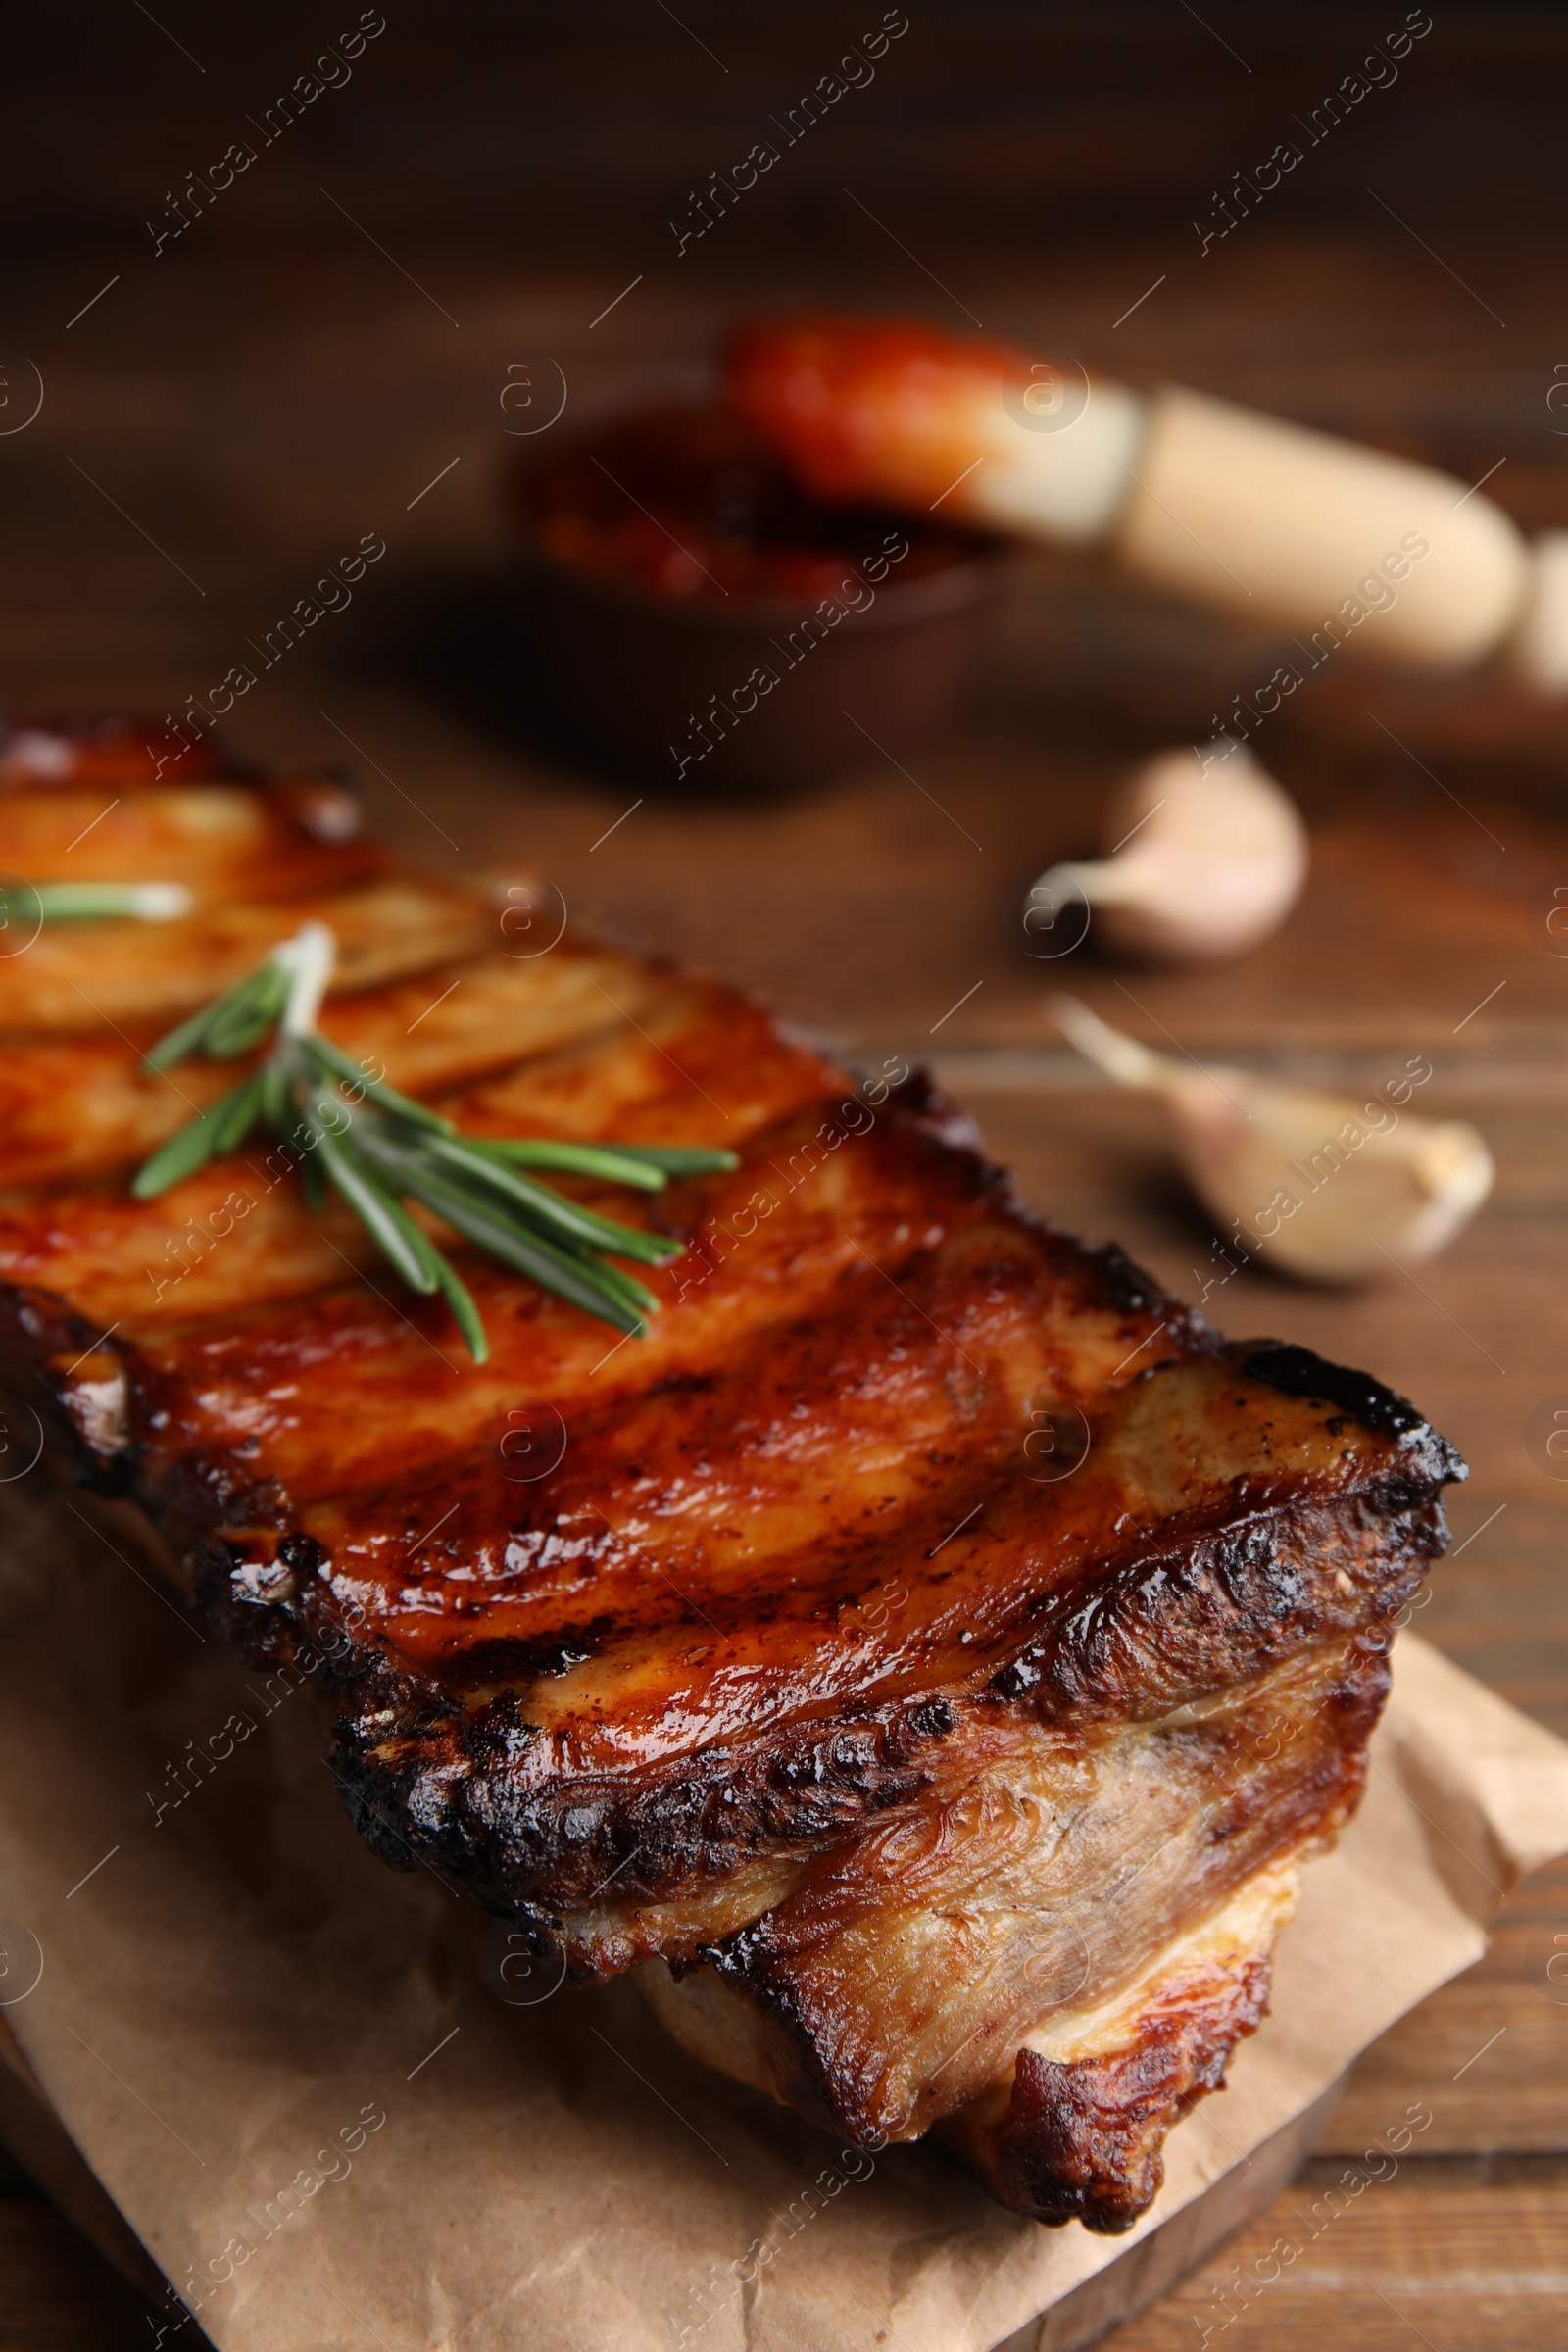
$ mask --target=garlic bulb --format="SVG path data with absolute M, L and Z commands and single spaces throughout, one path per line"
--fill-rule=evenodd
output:
M 1432 1064 L 1419 1054 L 1365 1097 L 1328 1094 L 1268 1081 L 1226 1066 L 1206 1068 L 1147 1048 L 1105 1024 L 1075 998 L 1054 999 L 1054 1016 L 1072 1044 L 1119 1083 L 1160 1095 L 1172 1119 L 1179 1157 L 1192 1187 L 1218 1223 L 1221 1243 L 1277 1270 L 1323 1282 L 1354 1282 L 1431 1257 L 1451 1241 L 1491 1191 L 1494 1170 L 1486 1143 L 1468 1122 L 1421 1119 L 1406 1107 L 1416 1089 L 1432 1078 Z
M 1102 939 L 1114 950 L 1154 959 L 1187 962 L 1218 960 L 1247 952 L 1278 926 L 1298 896 L 1307 869 L 1306 834 L 1296 806 L 1241 745 L 1223 736 L 1205 748 L 1160 754 L 1138 770 L 1111 803 L 1105 835 L 1113 847 L 1103 861 L 1062 863 L 1040 877 L 1030 894 L 1024 928 L 1037 936 L 1054 930 L 1055 914 L 1076 902 L 1088 903 Z

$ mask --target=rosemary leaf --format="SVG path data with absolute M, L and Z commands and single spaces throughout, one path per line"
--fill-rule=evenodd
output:
M 544 1139 L 463 1139 L 472 1147 L 518 1166 L 534 1166 L 581 1174 L 651 1191 L 662 1189 L 671 1176 L 726 1172 L 740 1165 L 739 1153 L 723 1149 L 689 1147 L 662 1147 L 615 1143 L 591 1144 Z
M 668 1178 L 662 1171 L 628 1155 L 623 1148 L 541 1139 L 514 1140 L 463 1138 L 468 1149 L 507 1164 L 554 1169 L 655 1193 L 665 1188 Z
M 653 1264 L 665 1264 L 684 1253 L 685 1245 L 669 1236 L 657 1235 L 607 1219 L 485 1156 L 473 1154 L 463 1138 L 432 1140 L 428 1151 L 464 1173 L 523 1206 L 531 1222 L 542 1224 L 564 1239 Z
M 287 994 L 287 974 L 270 957 L 231 989 L 161 1039 L 144 1057 L 144 1068 L 159 1072 L 202 1050 L 216 1058 L 233 1058 L 257 1044 L 279 1015 Z M 236 1044 L 225 1042 L 237 1033 L 243 1042 Z
M 48 911 L 46 893 L 48 887 L 14 878 L 0 883 L 0 929 L 8 928 L 14 918 L 20 927 L 38 928 L 46 918 Z
M 199 1112 L 195 1118 L 184 1125 L 146 1160 L 130 1187 L 135 1198 L 145 1200 L 155 1198 L 206 1165 L 214 1150 L 214 1120 L 211 1112 Z M 218 1109 L 232 1102 L 232 1096 L 223 1098 Z
M 262 1083 L 262 1118 L 268 1130 L 280 1139 L 286 1141 L 293 1111 L 293 1101 L 288 1070 L 274 1053 L 264 1065 L 260 1074 Z
M 154 881 L 137 883 L 88 882 L 40 886 L 38 894 L 45 921 L 125 919 L 155 922 L 176 920 L 190 912 L 194 903 L 193 893 L 183 884 Z
M 447 1300 L 474 1361 L 482 1363 L 488 1360 L 488 1343 L 482 1320 L 471 1295 L 448 1260 L 399 1203 L 398 1214 L 405 1218 L 410 1242 L 431 1274 L 435 1286 Z
M 448 1136 L 457 1134 L 454 1122 L 404 1096 L 383 1081 L 369 1079 L 356 1060 L 318 1032 L 313 1032 L 304 1042 L 327 1074 L 340 1079 L 377 1106 L 421 1129 Z
M 614 1144 L 607 1148 L 619 1156 L 641 1162 L 669 1176 L 732 1171 L 741 1164 L 739 1154 L 727 1149 Z
M 720 1149 L 461 1136 L 453 1122 L 365 1072 L 349 1054 L 313 1025 L 332 962 L 332 935 L 318 923 L 309 923 L 237 985 L 158 1042 L 143 1064 L 156 1071 L 198 1052 L 216 1059 L 237 1059 L 277 1030 L 264 1062 L 150 1157 L 133 1182 L 138 1198 L 150 1199 L 242 1142 L 259 1120 L 298 1167 L 310 1208 L 322 1207 L 327 1184 L 344 1199 L 402 1280 L 417 1294 L 443 1296 L 475 1360 L 488 1359 L 487 1336 L 475 1301 L 455 1268 L 410 1211 L 419 1201 L 476 1248 L 611 1326 L 642 1337 L 661 1301 L 617 1260 L 663 1266 L 685 1253 L 683 1241 L 611 1219 L 522 1171 L 552 1170 L 653 1194 L 676 1176 L 721 1172 L 739 1165 L 736 1153 Z
M 258 1071 L 210 1108 L 207 1115 L 213 1126 L 211 1152 L 215 1157 L 235 1149 L 247 1138 L 263 1107 L 265 1072 Z
M 450 1307 L 475 1362 L 485 1363 L 489 1355 L 487 1336 L 477 1307 L 470 1294 L 449 1261 L 438 1251 L 433 1251 L 438 1285 Z
M 563 1248 L 511 1220 L 498 1201 L 492 1208 L 459 1181 L 377 1138 L 364 1137 L 366 1153 L 394 1176 L 400 1188 L 414 1195 L 478 1247 L 571 1302 L 623 1330 L 646 1333 L 645 1317 L 656 1302 L 639 1289 L 635 1306 L 626 1296 L 626 1281 L 589 1255 Z
M 456 1224 L 455 1205 L 465 1205 L 472 1216 L 513 1235 L 521 1244 L 587 1267 L 595 1280 L 642 1316 L 658 1311 L 656 1297 L 601 1254 L 601 1242 L 565 1227 L 548 1225 L 532 1197 L 520 1200 L 498 1197 L 458 1161 L 443 1157 L 432 1164 L 433 1151 L 392 1140 L 372 1127 L 360 1133 L 365 1152 L 399 1190 L 408 1191 Z M 658 1262 L 665 1262 L 684 1253 L 685 1245 L 665 1239 L 661 1243 Z M 548 1206 L 575 1207 L 552 1193 L 542 1194 Z M 617 1236 L 633 1232 L 599 1222 Z
M 143 1058 L 143 1069 L 150 1072 L 161 1071 L 189 1056 L 198 1050 L 222 1001 L 219 1000 L 204 1006 L 158 1042 Z
M 498 1227 L 460 1197 L 450 1200 L 438 1211 L 471 1242 L 551 1292 L 592 1315 L 635 1336 L 647 1336 L 648 1316 L 658 1304 L 646 1293 L 639 1293 L 634 1301 L 614 1279 L 613 1271 L 596 1260 L 560 1250 L 541 1236 L 527 1237 L 510 1228 Z
M 360 1218 L 393 1267 L 413 1290 L 427 1295 L 437 1288 L 436 1276 L 407 1235 L 410 1220 L 375 1179 L 360 1162 L 344 1132 L 334 1133 L 321 1112 L 336 1107 L 329 1097 L 318 1097 L 307 1106 L 306 1115 L 327 1177 Z
M 602 1257 L 594 1257 L 592 1261 L 596 1275 L 606 1288 L 622 1300 L 634 1313 L 647 1317 L 658 1313 L 660 1303 L 653 1294 L 612 1262 Z
M 281 965 L 270 960 L 222 1001 L 202 1041 L 202 1051 L 211 1058 L 233 1059 L 253 1049 L 275 1024 L 289 994 L 289 974 Z

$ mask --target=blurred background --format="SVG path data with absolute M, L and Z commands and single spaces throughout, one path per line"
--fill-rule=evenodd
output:
M 1308 817 L 1313 870 L 1286 927 L 1238 963 L 1152 973 L 1082 951 L 1066 968 L 1030 961 L 1017 918 L 1033 876 L 1095 843 L 1105 793 L 1141 754 L 1203 739 L 1281 656 L 1272 637 L 1137 593 L 1086 558 L 1009 553 L 967 691 L 939 729 L 795 793 L 693 795 L 589 750 L 551 719 L 501 487 L 520 446 L 515 384 L 564 383 L 569 421 L 631 369 L 709 358 L 735 318 L 822 303 L 989 332 L 1146 386 L 1174 380 L 1425 461 L 1479 484 L 1526 528 L 1568 527 L 1568 322 L 1560 299 L 1568 193 L 1560 163 L 1568 25 L 1557 7 L 1442 5 L 1390 78 L 1307 146 L 1312 110 L 1420 10 L 908 0 L 907 31 L 703 237 L 679 244 L 695 201 L 883 18 L 880 7 L 598 0 L 583 10 L 426 0 L 237 12 L 122 2 L 27 12 L 9 25 L 0 490 L 0 701 L 15 712 L 186 711 L 368 533 L 387 552 L 245 695 L 223 732 L 264 765 L 352 767 L 382 832 L 436 873 L 512 860 L 553 877 L 577 919 L 726 972 L 857 1059 L 922 1058 L 970 1104 L 1037 1205 L 1079 1229 L 1117 1236 L 1189 1298 L 1212 1270 L 1212 1227 L 1182 1189 L 1154 1107 L 1098 1085 L 1053 1028 L 1046 998 L 1061 981 L 1148 1044 L 1354 1090 L 1429 1056 L 1429 1110 L 1473 1120 L 1498 1162 L 1494 1198 L 1437 1264 L 1353 1293 L 1305 1290 L 1253 1265 L 1208 1302 L 1225 1326 L 1302 1339 L 1410 1390 L 1474 1465 L 1452 1510 L 1459 1552 L 1420 1598 L 1420 1627 L 1520 1704 L 1568 1731 L 1563 1484 L 1540 1435 L 1568 1392 L 1562 1216 L 1568 1123 L 1562 960 L 1545 919 L 1568 870 L 1568 701 L 1536 701 L 1493 669 L 1441 677 L 1378 668 L 1348 649 L 1271 717 L 1257 750 Z M 1494 1960 L 1398 2030 L 1358 2075 L 1344 2142 L 1442 2077 L 1420 2215 L 1394 2190 L 1341 2241 L 1346 2277 L 1252 2326 L 1255 2343 L 1401 2343 L 1411 2331 L 1376 2281 L 1420 2272 L 1423 2341 L 1477 2341 L 1444 2266 L 1560 2262 L 1568 2201 L 1564 2016 L 1526 1982 L 1530 1934 L 1568 1911 L 1562 1873 L 1516 1904 Z M 349 72 L 269 134 L 270 112 L 331 43 L 365 36 Z M 1220 200 L 1284 139 L 1303 161 L 1244 218 Z M 1509 2303 L 1509 2343 L 1540 2344 L 1561 2288 Z M 1499 2016 L 1510 2036 L 1476 2075 L 1449 2076 Z M 238 139 L 257 161 L 216 193 L 211 169 Z M 1182 2314 L 1139 2324 L 1141 2345 L 1190 2340 Z
M 702 829 L 713 865 L 688 870 L 686 823 L 646 814 L 621 852 L 577 861 L 626 803 L 618 779 L 538 758 L 539 713 L 508 599 L 514 555 L 497 485 L 518 449 L 508 370 L 555 360 L 578 403 L 618 369 L 708 353 L 735 315 L 823 301 L 1004 334 L 1147 385 L 1172 378 L 1434 462 L 1494 495 L 1527 524 L 1568 523 L 1568 370 L 1551 264 L 1568 201 L 1552 159 L 1566 33 L 1551 9 L 1456 9 L 1228 236 L 1200 246 L 1234 172 L 1250 172 L 1404 15 L 1387 10 L 1246 10 L 1202 21 L 1182 5 L 1044 11 L 987 4 L 934 7 L 712 231 L 678 254 L 671 224 L 879 16 L 833 7 L 682 15 L 640 0 L 582 13 L 465 5 L 395 12 L 351 69 L 264 147 L 267 111 L 343 26 L 287 4 L 249 24 L 119 6 L 37 13 L 16 34 L 18 106 L 6 195 L 16 416 L 42 372 L 42 413 L 0 443 L 7 566 L 0 690 L 13 706 L 185 708 L 368 530 L 389 550 L 355 597 L 260 681 L 229 731 L 270 761 L 343 760 L 357 710 L 386 713 L 361 755 L 409 793 L 435 772 L 454 811 L 480 777 L 507 781 L 517 839 L 592 909 L 788 995 L 797 1013 L 848 1034 L 888 1022 L 915 956 L 936 994 L 1001 944 L 1021 886 L 1085 823 L 1079 804 L 1129 752 L 1202 735 L 1278 655 L 1219 618 L 1157 603 L 1062 557 L 1016 555 L 959 732 L 930 749 L 920 779 L 986 845 L 983 880 L 959 838 L 890 772 L 851 797 L 731 829 L 722 808 Z M 1557 806 L 1568 705 L 1536 705 L 1488 675 L 1439 681 L 1332 663 L 1271 722 L 1269 760 L 1320 823 L 1375 800 L 1417 863 L 1401 924 L 1500 855 L 1367 712 L 1418 757 L 1440 743 L 1448 792 L 1505 791 L 1529 815 L 1509 853 L 1518 868 Z M 1385 990 L 1403 985 L 1381 898 L 1346 902 Z M 256 164 L 215 198 L 188 192 L 237 138 L 260 148 Z M 768 890 L 801 892 L 789 923 L 760 938 L 746 904 L 765 870 Z M 1315 976 L 1337 1016 L 1356 1017 L 1365 976 L 1344 964 Z M 1033 1035 L 994 972 L 986 1035 Z M 1202 1019 L 1217 1044 L 1228 1017 L 1206 982 Z M 404 804 L 410 849 L 444 852 Z

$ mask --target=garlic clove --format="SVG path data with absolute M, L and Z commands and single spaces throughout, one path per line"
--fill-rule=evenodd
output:
M 1180 963 L 1218 960 L 1247 952 L 1279 926 L 1299 893 L 1307 868 L 1306 831 L 1293 802 L 1242 746 L 1223 736 L 1206 748 L 1161 754 L 1139 769 L 1111 803 L 1106 830 L 1111 854 L 1100 861 L 1068 861 L 1041 876 L 1030 893 L 1025 928 L 1040 926 L 1041 909 L 1086 903 L 1105 943 L 1117 952 Z
M 1405 1264 L 1422 1262 L 1446 1247 L 1488 1196 L 1495 1172 L 1484 1139 L 1468 1122 L 1425 1120 L 1403 1106 L 1416 1080 L 1405 1071 L 1363 1098 L 1289 1086 L 1222 1065 L 1206 1068 L 1150 1049 L 1106 1025 L 1076 999 L 1058 996 L 1052 1010 L 1071 1044 L 1120 1084 L 1159 1095 L 1171 1118 L 1178 1156 L 1192 1187 L 1217 1222 L 1221 1239 L 1273 1268 L 1312 1281 L 1350 1283 L 1381 1277 Z

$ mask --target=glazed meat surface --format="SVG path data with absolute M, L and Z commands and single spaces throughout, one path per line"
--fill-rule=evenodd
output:
M 567 935 L 544 953 L 517 954 L 493 897 L 398 873 L 366 844 L 312 835 L 308 795 L 200 781 L 123 794 L 116 877 L 191 880 L 198 903 L 160 942 L 134 923 L 55 926 L 0 969 L 0 1363 L 92 1482 L 140 1504 L 185 1588 L 249 1659 L 310 1667 L 332 1726 L 333 1767 L 364 1836 L 396 1868 L 425 1862 L 591 1980 L 634 1967 L 684 2045 L 867 2144 L 940 2129 L 1004 2200 L 1047 2221 L 1125 2228 L 1156 2190 L 1159 2141 L 1257 2020 L 1294 1864 L 1348 1816 L 1386 1682 L 1387 1629 L 1444 1538 L 1439 1490 L 1463 1467 L 1413 1409 L 1372 1381 L 1273 1342 L 1228 1345 L 1111 1249 L 1085 1246 L 1028 1214 L 966 1122 L 899 1068 L 857 1080 L 716 982 Z M 323 1027 L 472 1133 L 727 1146 L 739 1166 L 646 1197 L 562 1180 L 591 1204 L 685 1241 L 647 1339 L 623 1338 L 444 1235 L 488 1326 L 490 1361 L 470 1364 L 441 1303 L 407 1294 L 343 1209 L 308 1210 L 295 1174 L 255 1143 L 147 1203 L 128 1194 L 135 1163 L 234 1075 L 198 1061 L 148 1077 L 140 1052 L 310 913 L 332 921 L 346 949 Z M 42 881 L 58 874 L 84 798 L 59 783 L 0 795 L 0 867 Z

